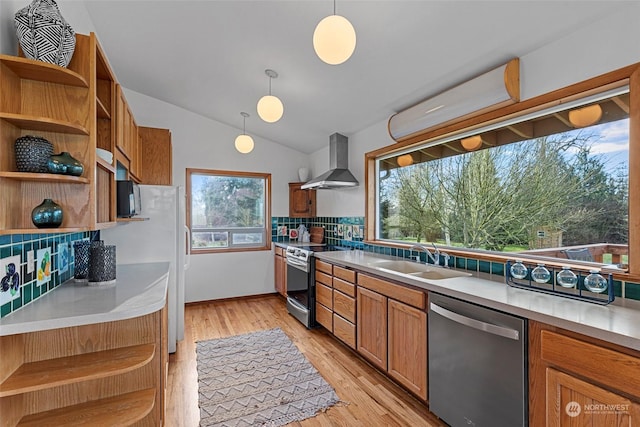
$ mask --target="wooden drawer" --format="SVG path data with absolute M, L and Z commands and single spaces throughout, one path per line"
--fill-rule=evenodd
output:
M 391 298 L 421 309 L 425 309 L 425 294 L 424 292 L 408 288 L 401 285 L 392 283 L 385 280 L 359 273 L 357 277 L 357 281 L 358 285 L 374 291 Z
M 352 270 L 349 270 L 345 268 L 337 266 L 334 266 L 333 271 L 333 275 L 348 282 L 355 283 L 356 281 L 356 272 Z
M 332 277 L 329 275 L 320 271 L 315 271 L 315 276 L 316 282 L 319 282 L 329 287 L 332 287 Z
M 316 321 L 321 325 L 331 332 L 333 332 L 333 316 L 332 312 L 320 303 L 316 302 Z
M 333 309 L 333 305 L 332 290 L 331 288 L 321 284 L 321 283 L 316 282 L 316 301 L 320 303 L 326 307 L 331 310 Z
M 275 255 L 284 256 L 285 256 L 285 249 L 281 248 L 282 247 L 275 246 Z
M 350 347 L 356 350 L 356 328 L 354 324 L 346 320 L 340 316 L 334 313 L 333 318 L 334 335 Z
M 329 263 L 317 259 L 315 260 L 316 270 L 319 271 L 332 275 L 333 273 L 333 265 Z
M 333 311 L 351 322 L 355 324 L 356 316 L 356 302 L 355 298 L 350 297 L 334 289 L 333 296 Z
M 356 296 L 356 292 L 355 285 L 351 283 L 345 281 L 336 277 L 333 277 L 333 287 L 338 290 L 347 295 L 354 297 Z

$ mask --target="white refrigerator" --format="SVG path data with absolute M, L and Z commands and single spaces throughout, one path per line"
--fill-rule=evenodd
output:
M 101 231 L 101 239 L 107 244 L 116 245 L 117 264 L 127 264 L 157 262 L 170 262 L 168 296 L 168 348 L 170 353 L 175 352 L 177 341 L 184 339 L 185 270 L 189 267 L 188 241 L 190 234 L 186 224 L 186 196 L 183 186 L 140 185 L 141 213 L 135 219 L 145 219 L 141 221 L 124 222 L 114 227 Z

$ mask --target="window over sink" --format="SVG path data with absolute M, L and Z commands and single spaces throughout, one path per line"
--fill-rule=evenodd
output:
M 252 250 L 266 250 L 270 248 L 270 198 L 271 174 L 197 169 L 187 169 L 187 216 L 191 234 L 191 249 L 193 253 L 207 253 Z
M 639 202 L 629 183 L 637 182 L 637 173 L 629 162 L 640 154 L 637 145 L 630 144 L 630 131 L 639 117 L 632 114 L 638 107 L 632 91 L 634 87 L 628 75 L 625 79 L 595 79 L 587 84 L 543 96 L 536 100 L 496 111 L 489 121 L 466 119 L 457 130 L 452 126 L 421 142 L 398 144 L 367 154 L 367 166 L 371 184 L 366 189 L 376 195 L 368 198 L 367 212 L 369 219 L 367 240 L 394 245 L 430 242 L 450 248 L 509 259 L 534 257 L 630 267 L 629 246 L 633 244 L 633 219 Z

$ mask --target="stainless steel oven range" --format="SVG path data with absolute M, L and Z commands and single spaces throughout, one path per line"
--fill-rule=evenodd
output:
M 286 247 L 286 259 L 287 269 L 286 276 L 287 308 L 288 312 L 295 317 L 309 329 L 315 327 L 315 262 L 313 262 L 313 254 L 312 250 L 291 246 Z

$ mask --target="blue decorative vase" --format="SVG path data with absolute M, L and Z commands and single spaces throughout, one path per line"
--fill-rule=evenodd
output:
M 62 208 L 51 199 L 45 199 L 41 204 L 34 208 L 31 215 L 33 224 L 38 228 L 57 228 L 62 224 L 63 218 L 63 213 Z
M 77 176 L 81 176 L 84 170 L 84 168 L 81 162 L 74 158 L 67 152 L 62 152 L 59 154 L 51 156 L 48 161 L 47 166 L 50 173 L 59 174 L 63 174 Z

